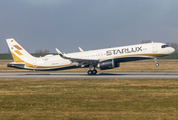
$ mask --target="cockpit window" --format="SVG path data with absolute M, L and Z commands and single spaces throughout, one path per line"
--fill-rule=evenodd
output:
M 161 48 L 163 48 L 170 47 L 168 45 L 162 45 Z

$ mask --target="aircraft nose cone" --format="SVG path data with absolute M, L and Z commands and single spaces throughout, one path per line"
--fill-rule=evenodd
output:
M 171 52 L 169 53 L 174 53 L 175 51 L 175 50 L 172 46 L 169 51 Z

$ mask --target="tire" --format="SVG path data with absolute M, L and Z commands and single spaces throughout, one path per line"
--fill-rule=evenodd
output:
M 157 68 L 159 65 L 159 63 L 158 63 L 155 64 Z
M 93 70 L 93 75 L 96 75 L 97 74 L 97 70 Z
M 92 75 L 93 73 L 93 71 L 89 70 L 88 73 L 88 75 Z

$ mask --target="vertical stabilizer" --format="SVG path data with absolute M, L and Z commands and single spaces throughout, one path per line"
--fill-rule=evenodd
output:
M 26 62 L 26 60 L 34 58 L 31 54 L 30 54 L 20 45 L 12 38 L 10 39 L 6 39 L 8 46 L 14 60 L 14 62 L 19 63 L 24 63 L 25 60 Z

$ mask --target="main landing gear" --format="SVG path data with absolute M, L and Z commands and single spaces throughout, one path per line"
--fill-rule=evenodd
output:
M 156 62 L 158 61 L 157 58 L 154 59 L 154 60 L 156 64 L 155 64 L 157 68 L 159 65 L 160 64 Z
M 87 75 L 96 75 L 97 73 L 97 69 L 96 71 L 95 66 L 90 65 L 90 69 L 87 73 L 89 74 Z M 92 67 L 94 67 L 94 70 L 91 70 Z

